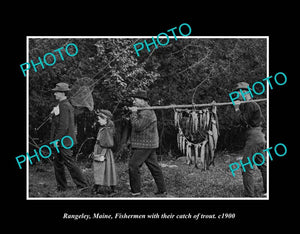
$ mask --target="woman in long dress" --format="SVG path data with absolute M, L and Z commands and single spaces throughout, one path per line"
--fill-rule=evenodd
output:
M 98 123 L 100 124 L 100 128 L 98 132 L 97 137 L 96 143 L 94 147 L 94 158 L 93 165 L 95 186 L 94 184 L 93 192 L 97 194 L 109 194 L 114 193 L 115 187 L 117 183 L 117 178 L 114 159 L 113 153 L 111 149 L 114 144 L 113 136 L 115 132 L 114 122 L 111 120 L 112 116 L 111 112 L 107 110 L 101 110 L 96 112 L 98 119 Z

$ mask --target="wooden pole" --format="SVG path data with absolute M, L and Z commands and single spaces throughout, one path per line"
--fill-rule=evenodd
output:
M 234 104 L 231 102 L 225 102 L 223 103 L 215 103 L 197 104 L 188 104 L 176 105 L 160 106 L 156 106 L 142 107 L 138 107 L 137 110 L 150 110 L 167 109 L 185 108 L 202 107 L 215 106 L 232 105 Z M 241 103 L 256 102 L 267 101 L 267 98 L 262 98 L 264 99 L 254 99 L 247 101 L 241 101 Z

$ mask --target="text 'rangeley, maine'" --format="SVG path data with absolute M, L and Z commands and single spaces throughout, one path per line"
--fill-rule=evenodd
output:
M 133 219 L 137 220 L 142 219 L 152 219 L 175 220 L 186 220 L 191 219 L 189 220 L 208 219 L 235 219 L 236 216 L 235 213 L 208 214 L 200 213 L 183 213 L 179 214 L 167 213 L 161 213 L 153 212 L 155 213 L 145 214 L 140 214 L 118 213 L 113 214 L 99 213 L 93 213 L 93 215 L 89 214 L 82 213 L 80 214 L 72 214 L 64 213 L 62 218 L 64 219 L 83 220 L 89 220 L 94 219 L 103 220 L 122 219 L 124 220 L 129 219 Z

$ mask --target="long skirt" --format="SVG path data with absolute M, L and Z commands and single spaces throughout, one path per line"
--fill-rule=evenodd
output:
M 111 149 L 107 149 L 107 151 L 105 155 L 105 160 L 101 162 L 99 161 L 95 161 L 93 162 L 94 174 L 95 185 L 115 186 L 117 183 L 117 176 L 115 166 L 114 158 Z

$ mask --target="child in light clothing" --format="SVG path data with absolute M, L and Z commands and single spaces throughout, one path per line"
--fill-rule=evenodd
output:
M 94 158 L 93 164 L 95 185 L 94 184 L 93 192 L 97 194 L 109 194 L 114 193 L 115 187 L 117 183 L 117 179 L 114 158 L 113 153 L 111 149 L 114 144 L 113 136 L 115 132 L 114 122 L 111 120 L 112 116 L 111 112 L 108 110 L 101 110 L 96 112 L 98 119 L 98 123 L 100 124 L 100 128 L 98 132 L 93 154 Z

